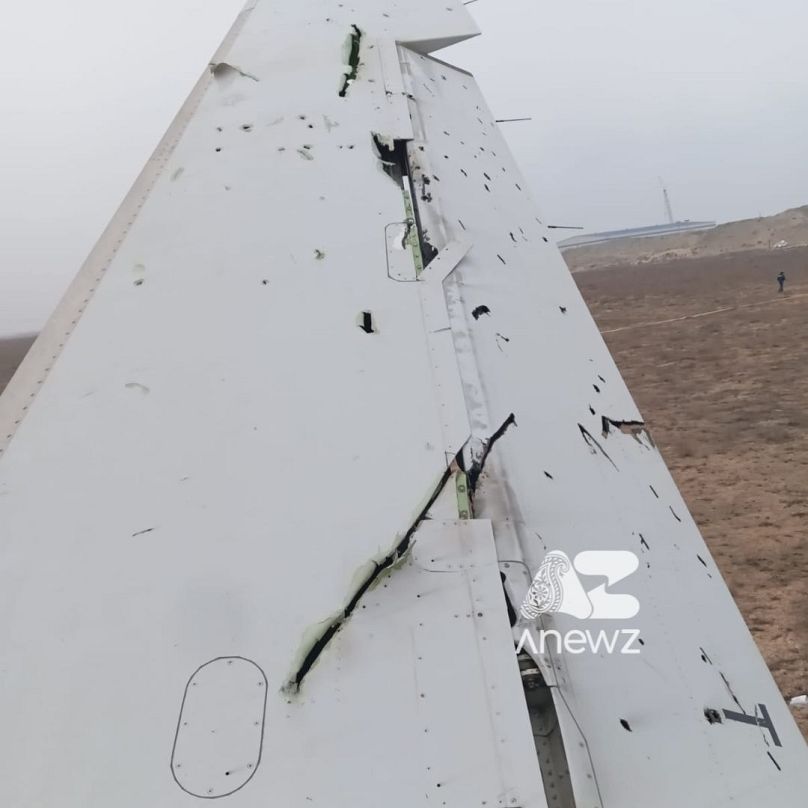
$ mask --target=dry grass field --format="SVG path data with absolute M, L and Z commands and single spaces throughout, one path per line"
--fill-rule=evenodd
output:
M 11 337 L 10 338 L 0 339 L 0 393 L 3 390 L 8 382 L 33 341 L 34 337 L 30 336 Z
M 625 266 L 575 273 L 575 277 L 656 440 L 785 697 L 808 692 L 808 353 L 808 248 L 768 252 L 753 252 L 640 266 Z M 788 277 L 785 295 L 778 294 L 775 276 L 782 268 Z M 808 738 L 808 708 L 794 711 Z
M 657 263 L 686 258 L 705 258 L 754 250 L 772 250 L 777 244 L 784 243 L 792 248 L 808 246 L 808 205 L 765 217 L 722 224 L 709 231 L 643 238 L 624 239 L 568 250 L 565 254 L 568 264 L 573 271 L 608 267 L 616 265 L 636 265 Z

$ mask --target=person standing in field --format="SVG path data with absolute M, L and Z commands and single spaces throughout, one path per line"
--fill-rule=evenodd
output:
M 782 293 L 784 292 L 784 285 L 786 277 L 783 271 L 780 271 L 777 277 L 777 279 L 779 286 L 779 292 Z

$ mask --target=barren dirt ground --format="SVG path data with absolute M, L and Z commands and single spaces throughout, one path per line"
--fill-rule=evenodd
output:
M 565 258 L 572 271 L 603 268 L 615 265 L 635 265 L 653 263 L 663 263 L 678 259 L 705 258 L 751 250 L 770 250 L 781 241 L 792 247 L 805 247 L 808 243 L 808 205 L 766 217 L 727 223 L 707 231 L 637 239 L 624 239 L 565 251 Z
M 0 393 L 4 389 L 11 377 L 33 341 L 34 337 L 30 336 L 15 337 L 0 339 Z
M 754 252 L 636 267 L 619 267 L 576 273 L 575 278 L 699 526 L 785 697 L 808 692 L 808 438 L 808 248 L 774 252 Z M 808 739 L 808 708 L 793 710 Z M 782 268 L 787 276 L 786 294 L 778 295 L 775 277 Z M 706 316 L 673 319 L 728 308 Z

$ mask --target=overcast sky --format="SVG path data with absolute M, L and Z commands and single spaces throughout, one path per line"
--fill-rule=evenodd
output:
M 483 28 L 483 37 L 444 52 L 440 57 L 473 70 L 497 117 L 533 116 L 532 122 L 507 124 L 504 129 L 547 221 L 598 230 L 657 223 L 665 218 L 658 176 L 667 183 L 677 218 L 730 220 L 771 213 L 808 202 L 808 3 L 801 0 L 479 0 L 468 7 Z M 29 332 L 40 328 L 111 216 L 243 4 L 243 0 L 40 0 L 32 4 L 2 0 L 0 109 L 0 334 Z

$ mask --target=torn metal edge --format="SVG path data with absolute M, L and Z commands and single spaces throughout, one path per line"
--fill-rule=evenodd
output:
M 296 658 L 299 662 L 294 664 L 282 691 L 287 694 L 299 693 L 304 679 L 340 629 L 348 620 L 366 592 L 372 588 L 380 577 L 396 568 L 405 561 L 412 547 L 414 535 L 427 516 L 429 511 L 454 475 L 458 467 L 457 457 L 442 473 L 421 509 L 402 537 L 398 539 L 390 551 L 380 558 L 372 559 L 362 566 L 354 577 L 353 592 L 344 608 L 319 623 L 304 634 L 304 639 Z

